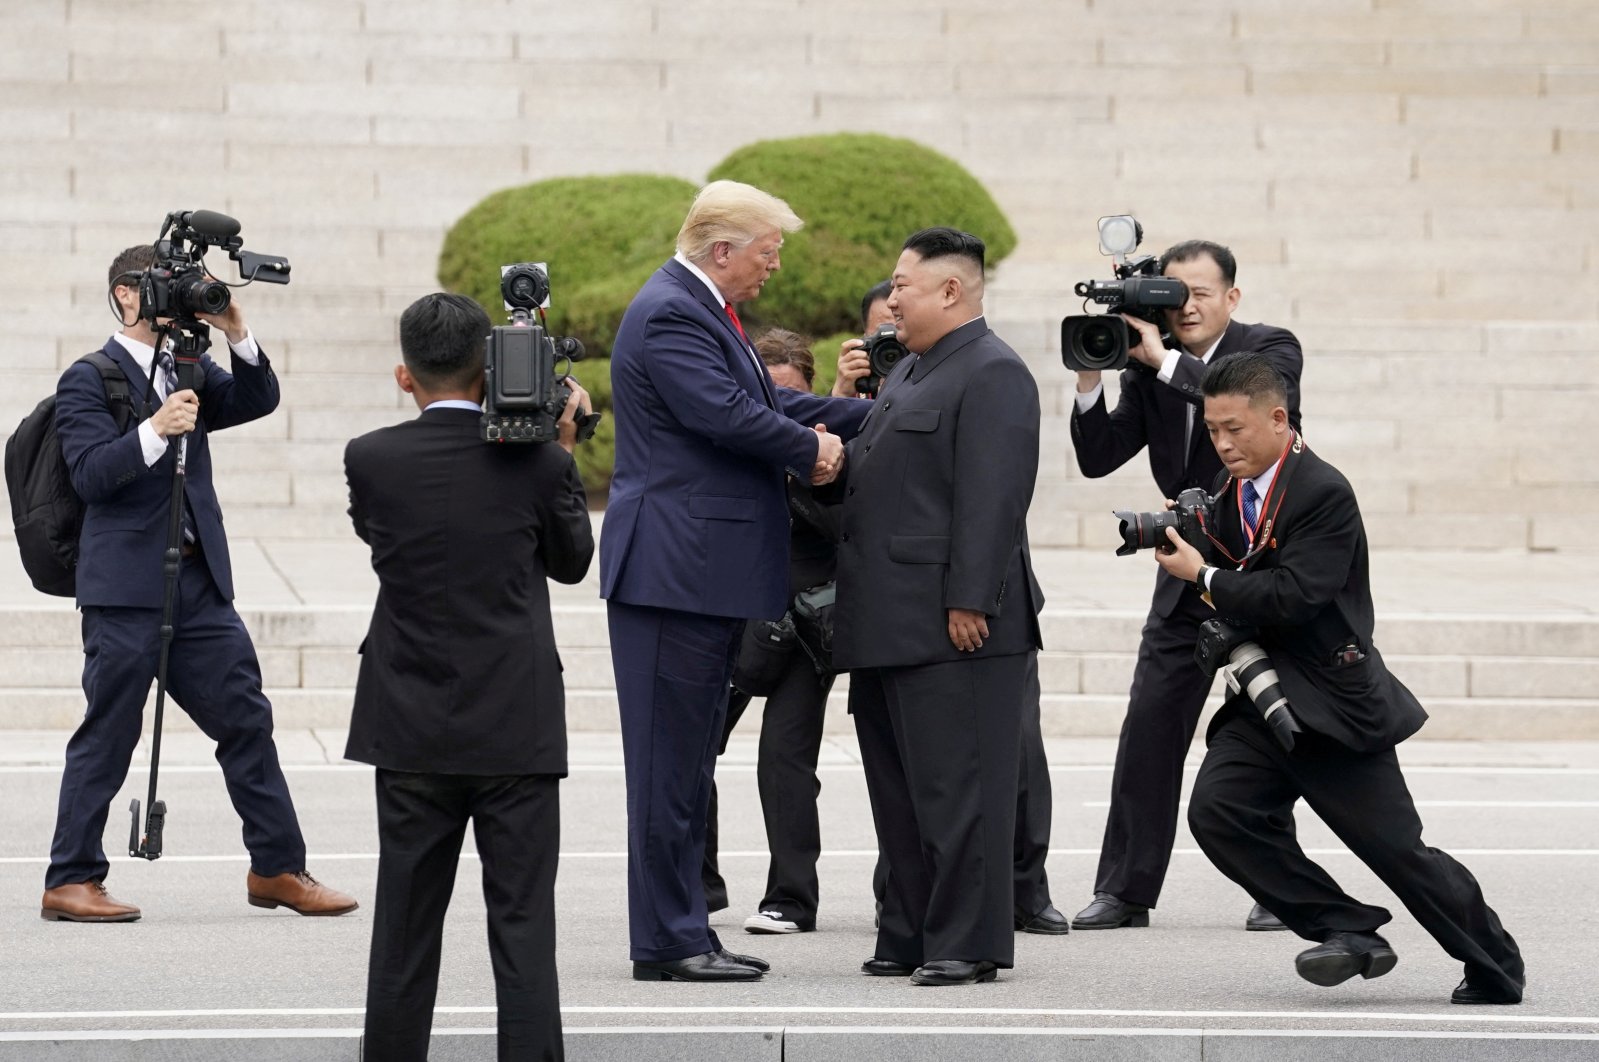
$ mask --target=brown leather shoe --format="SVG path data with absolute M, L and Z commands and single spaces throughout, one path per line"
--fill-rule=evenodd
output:
M 305 871 L 263 877 L 251 870 L 247 876 L 247 889 L 248 901 L 251 905 L 264 908 L 286 907 L 303 916 L 337 916 L 354 910 L 359 906 L 354 898 L 321 884 Z
M 140 908 L 117 900 L 110 895 L 101 881 L 92 880 L 87 882 L 64 885 L 44 891 L 41 903 L 41 919 L 53 921 L 94 922 L 131 922 L 141 918 Z

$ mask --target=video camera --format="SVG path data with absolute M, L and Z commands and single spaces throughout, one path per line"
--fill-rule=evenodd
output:
M 567 383 L 571 362 L 583 358 L 585 351 L 578 339 L 548 335 L 544 322 L 551 289 L 543 263 L 519 263 L 502 267 L 501 295 L 511 323 L 493 328 L 486 340 L 485 391 L 480 430 L 485 442 L 549 442 L 558 439 L 558 423 L 572 392 Z M 577 440 L 591 439 L 602 415 L 596 413 L 577 416 Z
M 1142 243 L 1143 229 L 1131 214 L 1102 217 L 1098 223 L 1101 254 L 1113 256 L 1116 279 L 1103 281 L 1090 280 L 1076 284 L 1073 291 L 1086 301 L 1105 306 L 1105 313 L 1068 316 L 1062 320 L 1061 345 L 1064 367 L 1074 371 L 1115 371 L 1127 366 L 1129 349 L 1139 341 L 1132 326 L 1114 315 L 1124 313 L 1163 327 L 1162 312 L 1184 306 L 1188 297 L 1186 285 L 1180 280 L 1159 275 L 1159 265 L 1154 256 L 1127 257 Z
M 909 353 L 907 348 L 898 340 L 896 328 L 892 323 L 883 323 L 877 330 L 862 337 L 865 351 L 869 359 L 870 373 L 855 380 L 856 393 L 875 395 L 898 361 Z
M 230 285 L 210 277 L 202 259 L 206 251 L 214 247 L 224 249 L 237 264 L 243 285 L 258 280 L 276 284 L 288 284 L 290 267 L 284 256 L 259 254 L 243 250 L 239 221 L 220 213 L 199 210 L 168 213 L 155 245 L 156 263 L 139 275 L 140 317 L 154 324 L 164 318 L 183 323 L 193 322 L 199 314 L 215 315 L 225 312 L 231 303 Z

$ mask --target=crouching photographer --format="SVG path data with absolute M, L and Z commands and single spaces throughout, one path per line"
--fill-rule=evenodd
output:
M 535 442 L 541 430 L 488 432 L 484 408 L 486 356 L 497 348 L 488 316 L 463 295 L 437 293 L 416 301 L 400 317 L 401 363 L 394 377 L 422 411 L 414 420 L 371 432 L 350 442 L 344 455 L 354 530 L 367 545 L 381 586 L 362 653 L 346 757 L 374 765 L 380 851 L 366 1006 L 366 1057 L 400 1061 L 426 1058 L 437 986 L 442 929 L 466 824 L 471 820 L 481 861 L 497 996 L 500 1057 L 562 1057 L 556 972 L 554 888 L 559 838 L 558 780 L 567 773 L 564 692 L 546 578 L 571 585 L 583 579 L 595 551 L 585 497 L 572 455 L 590 401 L 574 380 L 543 381 L 524 371 L 521 378 L 535 392 L 566 388 L 564 407 L 553 423 L 556 446 Z
M 1332 986 L 1357 975 L 1374 978 L 1394 968 L 1396 953 L 1376 931 L 1392 917 L 1387 910 L 1352 899 L 1300 848 L 1293 831 L 1292 806 L 1301 796 L 1465 969 L 1451 1002 L 1466 1004 L 1517 1004 L 1525 981 L 1522 957 L 1469 871 L 1446 853 L 1423 844 L 1421 824 L 1394 749 L 1423 725 L 1427 715 L 1410 691 L 1389 672 L 1375 646 L 1366 539 L 1355 495 L 1344 477 L 1310 450 L 1289 422 L 1289 387 L 1268 356 L 1245 352 L 1212 366 L 1203 377 L 1205 427 L 1228 474 L 1203 532 L 1227 563 L 1213 568 L 1176 526 L 1163 529 L 1168 546 L 1156 556 L 1164 572 L 1208 597 L 1225 627 L 1210 627 L 1201 639 L 1201 655 L 1231 654 L 1236 669 L 1259 669 L 1263 656 L 1279 678 L 1277 695 L 1249 683 L 1226 702 L 1208 729 L 1206 754 L 1192 790 L 1188 819 L 1193 835 L 1212 862 L 1299 935 L 1318 944 L 1296 957 L 1297 973 L 1317 985 Z M 1252 649 L 1243 660 L 1228 631 L 1243 630 Z M 1292 734 L 1281 725 L 1282 712 L 1291 712 Z

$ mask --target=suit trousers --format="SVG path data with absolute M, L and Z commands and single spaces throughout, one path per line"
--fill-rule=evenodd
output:
M 1298 846 L 1289 809 L 1300 797 L 1400 900 L 1447 953 L 1464 963 L 1466 975 L 1476 986 L 1520 994 L 1525 969 L 1517 946 L 1487 903 L 1473 874 L 1451 856 L 1422 842 L 1422 825 L 1393 749 L 1375 753 L 1358 753 L 1309 730 L 1300 736 L 1292 753 L 1284 751 L 1258 719 L 1239 711 L 1214 731 L 1191 796 L 1188 820 L 1196 840 L 1216 867 L 1303 938 L 1324 942 L 1333 932 L 1373 932 L 1392 918 L 1388 910 L 1355 901 Z
M 556 938 L 554 890 L 560 840 L 558 778 L 550 775 L 476 776 L 398 772 L 380 768 L 375 772 L 380 852 L 368 978 L 363 1057 L 384 1062 L 424 1062 L 428 1056 L 445 918 L 460 864 L 459 857 L 467 823 L 471 821 L 481 865 L 490 954 L 496 987 L 499 1062 L 564 1059 L 555 952 Z
M 912 966 L 939 959 L 993 962 L 1006 969 L 1013 965 L 1013 849 L 1022 707 L 1028 653 L 915 666 L 852 670 L 850 697 L 880 849 L 888 872 L 875 956 Z
M 630 954 L 633 961 L 670 961 L 721 949 L 719 940 L 710 929 L 701 876 L 715 757 L 721 741 L 733 666 L 742 620 L 608 601 L 610 644 L 619 702 L 627 793 Z
M 183 561 L 178 581 L 166 692 L 216 744 L 216 754 L 233 806 L 243 822 L 243 838 L 254 872 L 266 876 L 305 870 L 305 845 L 274 743 L 271 704 L 263 693 L 260 669 L 252 641 L 233 606 L 218 589 L 202 558 Z M 144 705 L 158 669 L 162 608 L 84 606 L 82 610 L 86 715 L 68 742 L 46 888 L 106 877 L 109 869 L 102 842 L 110 804 L 123 785 L 142 732 Z
M 1143 627 L 1127 709 L 1120 735 L 1094 891 L 1108 893 L 1128 902 L 1153 907 L 1157 903 L 1168 867 L 1177 827 L 1184 763 L 1212 683 L 1193 660 L 1199 625 L 1215 613 L 1192 589 L 1185 588 L 1169 618 L 1152 608 Z

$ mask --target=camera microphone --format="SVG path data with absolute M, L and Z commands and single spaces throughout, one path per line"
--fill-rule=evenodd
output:
M 582 343 L 575 337 L 565 336 L 567 337 L 550 337 L 553 344 L 556 357 L 575 361 L 583 359 L 585 355 L 585 349 Z
M 219 213 L 205 210 L 197 210 L 180 214 L 178 218 L 180 223 L 210 241 L 220 243 L 232 239 L 239 234 L 241 226 L 236 219 Z

